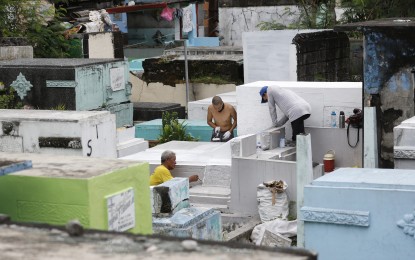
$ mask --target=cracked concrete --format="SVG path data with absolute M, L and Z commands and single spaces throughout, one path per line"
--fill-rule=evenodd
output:
M 83 236 L 71 237 L 61 227 L 45 226 L 22 226 L 14 225 L 0 225 L 0 258 L 9 260 L 18 259 L 46 260 L 53 259 L 87 259 L 91 260 L 106 259 L 167 259 L 171 260 L 194 259 L 202 260 L 207 259 L 237 259 L 241 260 L 260 259 L 317 259 L 316 255 L 305 250 L 257 247 L 244 244 L 229 243 L 172 238 L 157 236 L 143 236 L 118 233 L 100 232 L 87 230 Z

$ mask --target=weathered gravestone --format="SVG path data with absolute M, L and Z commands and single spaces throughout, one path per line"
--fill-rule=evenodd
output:
M 28 105 L 37 109 L 58 109 L 84 111 L 87 110 L 107 110 L 116 115 L 116 126 L 129 125 L 133 125 L 133 106 L 129 99 L 131 92 L 131 86 L 128 80 L 128 62 L 122 59 L 15 59 L 17 60 L 0 61 L 0 80 L 3 84 L 3 88 L 8 88 L 12 87 L 16 92 L 15 98 L 21 101 L 24 105 Z
M 150 201 L 149 176 L 149 170 L 148 163 L 113 159 L 91 158 L 76 156 L 54 156 L 29 153 L 0 153 L 0 161 L 21 161 L 30 160 L 33 168 L 30 168 L 0 176 L 0 212 L 9 215 L 13 221 L 22 222 L 28 222 L 45 223 L 57 225 L 64 225 L 75 218 L 84 228 L 115 231 L 124 231 L 133 233 L 152 234 L 152 222 Z
M 49 153 L 49 154 L 74 155 L 93 157 L 117 158 L 115 116 L 106 111 L 74 111 L 42 110 L 0 109 L 0 152 Z
M 0 60 L 9 60 L 21 58 L 33 58 L 33 47 L 29 44 L 27 39 L 26 38 L 14 37 L 0 37 Z

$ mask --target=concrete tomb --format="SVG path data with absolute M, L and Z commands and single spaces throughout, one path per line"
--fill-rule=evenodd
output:
M 0 110 L 0 152 L 13 152 L 46 153 L 73 155 L 80 155 L 92 157 L 100 157 L 115 158 L 142 151 L 148 148 L 148 142 L 138 138 L 134 138 L 134 128 L 122 127 L 115 129 L 115 116 L 107 111 L 72 111 L 50 110 L 18 110 L 9 109 L 7 110 Z
M 31 160 L 34 167 L 5 175 L 0 177 L 0 212 L 9 215 L 13 221 L 46 223 L 57 225 L 64 225 L 69 221 L 76 219 L 86 228 L 115 231 L 127 231 L 133 233 L 152 234 L 152 222 L 150 201 L 148 164 L 135 162 L 110 159 L 89 158 L 73 156 L 49 156 L 36 154 L 0 153 L 0 160 L 18 161 Z
M 274 180 L 278 181 L 281 180 L 287 183 L 287 187 L 286 192 L 290 201 L 289 208 L 289 216 L 293 217 L 297 217 L 296 204 L 297 198 L 296 151 L 296 147 L 284 147 L 274 146 L 276 142 L 271 139 L 276 139 L 284 133 L 283 128 L 271 134 L 270 150 L 260 151 L 258 154 L 255 149 L 256 135 L 246 135 L 238 138 L 242 148 L 239 154 L 234 151 L 232 156 L 231 185 L 231 197 L 229 207 L 231 212 L 247 215 L 258 215 L 257 186 L 262 183 Z M 313 180 L 323 175 L 323 168 L 320 163 L 312 168 L 313 176 Z
M 96 157 L 103 157 L 116 158 L 116 139 L 115 116 L 106 111 L 74 111 L 42 110 L 0 110 L 0 122 L 1 126 L 0 135 L 0 152 L 48 153 Z
M 216 204 L 214 208 L 218 206 L 226 211 L 228 202 L 230 198 L 230 184 L 231 162 L 231 147 L 230 142 L 225 143 L 209 142 L 170 141 L 170 142 L 158 145 L 145 151 L 141 152 L 121 158 L 122 159 L 144 161 L 150 162 L 150 172 L 153 172 L 154 168 L 160 165 L 160 158 L 162 153 L 166 150 L 171 150 L 176 153 L 176 159 L 177 163 L 175 169 L 171 171 L 172 175 L 176 177 L 188 177 L 195 174 L 199 175 L 199 179 L 203 180 L 203 185 L 196 185 L 190 188 L 190 204 L 197 206 L 204 206 Z
M 198 141 L 210 142 L 212 134 L 212 128 L 207 124 L 206 119 L 202 120 L 195 120 L 179 119 L 179 123 L 183 123 L 185 126 L 186 134 L 191 134 L 193 137 L 198 138 Z M 162 119 L 156 119 L 145 122 L 135 124 L 136 131 L 135 136 L 137 138 L 143 138 L 146 140 L 157 140 L 162 132 Z M 237 136 L 237 129 L 234 130 L 234 135 Z
M 28 105 L 37 109 L 59 109 L 83 111 L 88 110 L 106 110 L 116 115 L 116 123 L 117 127 L 125 125 L 132 125 L 133 107 L 129 100 L 131 93 L 131 86 L 128 80 L 128 62 L 122 59 L 46 59 L 18 59 L 14 60 L 0 61 L 0 80 L 6 89 L 12 87 L 17 93 L 18 98 L 24 105 Z
M 395 127 L 393 131 L 394 135 L 394 164 L 396 169 L 415 169 L 415 116 L 404 121 L 399 125 Z
M 147 102 L 134 102 L 133 105 L 134 114 L 133 115 L 133 121 L 147 121 L 155 119 L 161 119 L 163 112 L 168 112 L 170 113 L 177 112 L 179 118 L 185 119 L 185 108 L 178 103 L 167 103 Z
M 175 178 L 158 185 L 154 186 L 150 186 L 151 194 L 152 202 L 151 200 L 152 207 L 152 211 L 153 215 L 158 216 L 158 215 L 163 216 L 163 214 L 173 214 L 182 208 L 189 207 L 189 182 L 188 178 Z
M 304 236 L 305 248 L 318 252 L 320 259 L 415 259 L 414 243 L 415 207 L 414 201 L 415 191 L 415 170 L 409 170 L 362 168 L 341 168 L 315 180 L 304 189 L 304 203 L 299 217 L 304 223 Z
M 200 207 L 190 207 L 189 200 L 189 182 L 188 178 L 175 178 L 156 186 L 151 186 L 153 222 L 153 229 L 155 233 L 160 234 L 178 237 L 191 237 L 195 239 L 213 240 L 222 241 L 222 230 L 221 213 L 210 208 Z

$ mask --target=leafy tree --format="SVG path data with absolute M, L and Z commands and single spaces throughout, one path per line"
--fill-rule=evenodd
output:
M 297 22 L 286 27 L 289 28 L 299 28 L 303 29 L 326 28 L 332 28 L 338 23 L 347 23 L 372 20 L 384 18 L 401 17 L 415 17 L 415 6 L 412 1 L 404 0 L 341 0 L 341 7 L 345 9 L 339 22 L 336 19 L 335 9 L 336 5 L 336 0 L 298 0 L 297 5 L 299 9 L 299 13 L 295 11 L 286 10 L 283 15 L 294 16 L 298 16 Z M 273 21 L 269 22 L 261 22 L 257 25 L 260 30 L 275 30 L 284 29 L 284 26 Z
M 300 10 L 299 26 L 297 27 L 304 28 L 331 28 L 336 24 L 335 4 L 336 0 L 299 0 L 298 3 Z
M 414 1 L 402 0 L 345 0 L 342 1 L 342 5 L 345 9 L 344 18 L 342 22 L 347 23 L 353 22 L 373 20 L 382 18 L 405 17 L 415 17 L 415 6 L 413 2 Z
M 24 105 L 20 102 L 18 100 L 16 91 L 11 87 L 9 88 L 5 88 L 3 82 L 0 82 L 0 109 L 12 109 L 24 107 L 22 106 Z
M 63 32 L 65 29 L 61 24 L 60 18 L 64 15 L 65 9 L 61 8 L 55 9 L 54 5 L 46 5 L 46 2 L 41 0 L 0 0 L 0 34 L 4 37 L 26 37 L 34 49 L 34 56 L 40 58 L 59 58 L 68 57 L 69 43 L 63 36 Z
M 179 121 L 177 112 L 173 112 L 171 113 L 167 112 L 163 112 L 162 117 L 162 132 L 158 139 L 159 143 L 163 143 L 168 142 L 173 140 L 184 141 L 197 141 L 198 139 L 189 134 L 186 134 L 186 126 L 183 121 L 181 124 Z

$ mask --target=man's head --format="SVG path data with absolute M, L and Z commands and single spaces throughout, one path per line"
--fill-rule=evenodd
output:
M 263 86 L 265 87 L 262 87 L 259 93 L 262 99 L 261 98 L 261 103 L 265 103 L 268 102 L 268 97 L 267 92 L 268 86 Z
M 221 98 L 222 97 L 216 96 L 215 95 L 212 99 L 212 103 L 215 110 L 219 112 L 221 112 L 223 110 L 224 106 L 224 104 Z
M 175 168 L 176 162 L 176 157 L 175 153 L 169 150 L 167 150 L 163 152 L 161 156 L 161 164 L 165 166 L 167 169 L 171 170 Z

